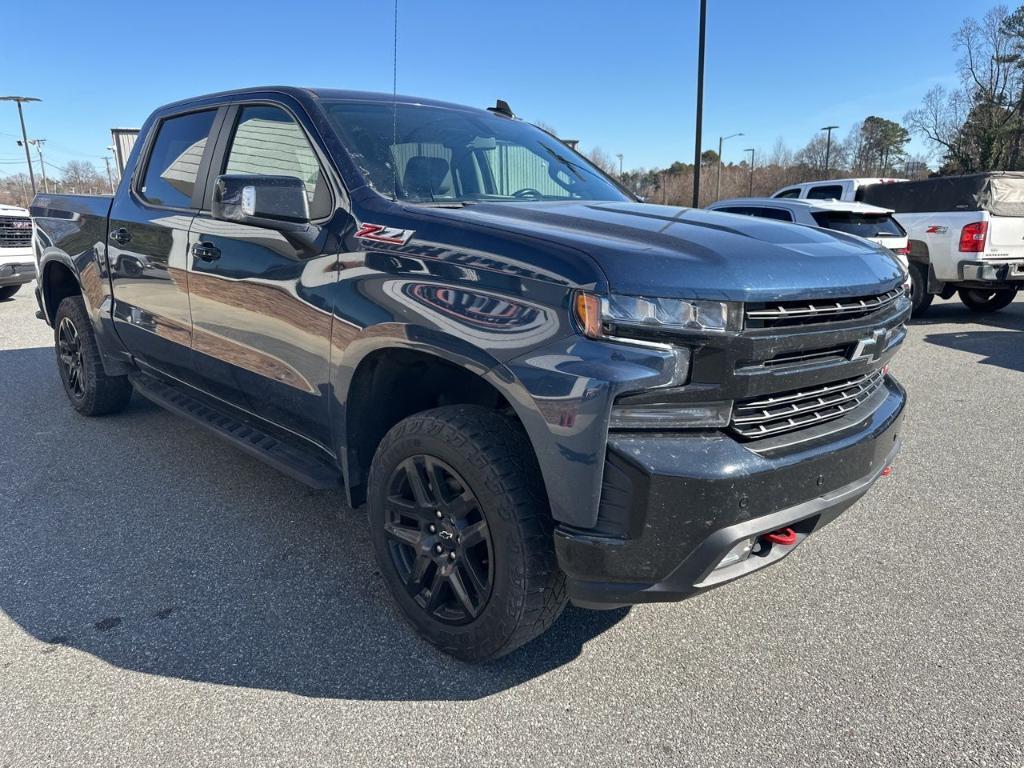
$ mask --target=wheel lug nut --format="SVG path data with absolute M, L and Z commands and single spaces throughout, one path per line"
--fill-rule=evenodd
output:
M 436 510 L 435 512 L 435 516 L 439 519 L 441 519 L 443 516 L 442 512 L 440 510 Z
M 440 554 L 443 552 L 443 547 L 439 544 L 437 545 L 436 545 L 434 549 L 435 553 Z
M 433 534 L 434 533 L 436 533 L 437 529 L 435 525 L 431 523 L 428 527 L 429 532 Z
M 453 561 L 456 559 L 456 555 L 454 552 L 450 552 L 448 556 L 449 560 Z

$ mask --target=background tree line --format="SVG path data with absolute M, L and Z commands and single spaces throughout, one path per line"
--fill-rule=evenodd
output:
M 110 183 L 105 171 L 100 171 L 94 163 L 88 161 L 72 160 L 60 167 L 46 161 L 46 188 L 53 193 L 100 194 L 110 194 Z M 27 173 L 23 172 L 0 178 L 0 203 L 23 206 L 28 204 L 32 196 L 31 184 Z M 44 192 L 43 177 L 37 166 L 35 170 L 37 191 Z
M 751 195 L 765 197 L 784 185 L 830 177 L 863 176 L 897 176 L 920 179 L 928 174 L 926 158 L 908 156 L 906 146 L 910 140 L 910 132 L 899 123 L 876 116 L 869 116 L 854 125 L 844 139 L 833 134 L 830 143 L 824 133 L 814 136 L 800 149 L 793 152 L 780 137 L 769 152 L 754 151 L 752 174 L 749 159 L 720 165 L 717 152 L 709 149 L 702 153 L 701 188 L 701 206 L 716 200 L 719 171 L 721 171 L 721 199 Z M 691 205 L 694 173 L 693 164 L 677 161 L 666 168 L 636 169 L 623 172 L 621 182 L 651 202 L 678 205 Z M 587 153 L 589 159 L 612 176 L 619 177 L 617 160 L 599 147 Z M 826 150 L 828 155 L 828 170 L 826 175 Z

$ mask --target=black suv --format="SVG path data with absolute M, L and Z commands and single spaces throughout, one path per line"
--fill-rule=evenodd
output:
M 73 406 L 86 416 L 118 411 L 135 392 L 189 418 L 314 487 L 344 487 L 351 505 L 366 503 L 379 566 L 405 616 L 429 640 L 458 657 L 479 660 L 505 654 L 548 628 L 568 600 L 593 608 L 684 598 L 776 562 L 863 495 L 896 454 L 905 395 L 885 366 L 904 337 L 910 307 L 904 270 L 888 251 L 855 237 L 745 217 L 642 203 L 554 136 L 515 118 L 503 102 L 489 110 L 372 93 L 269 87 L 203 96 L 161 108 L 146 122 L 114 197 L 38 195 L 32 207 L 41 314 L 54 329 L 59 372 Z

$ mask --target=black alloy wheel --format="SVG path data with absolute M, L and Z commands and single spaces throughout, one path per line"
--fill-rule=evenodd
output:
M 395 468 L 389 480 L 384 520 L 384 530 L 392 563 L 408 594 L 428 616 L 446 624 L 465 624 L 479 617 L 490 597 L 494 578 L 494 548 L 488 523 L 476 496 L 461 475 L 445 462 L 431 455 L 418 454 L 409 457 Z
M 66 316 L 61 319 L 58 329 L 58 351 L 60 363 L 63 369 L 67 390 L 72 397 L 79 399 L 84 397 L 86 388 L 85 369 L 83 362 L 81 337 L 71 317 Z

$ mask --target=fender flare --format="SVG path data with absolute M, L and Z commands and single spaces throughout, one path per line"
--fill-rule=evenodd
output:
M 347 342 L 339 358 L 331 360 L 331 420 L 336 452 L 344 477 L 347 491 L 351 496 L 353 487 L 362 481 L 352 464 L 353 456 L 348 446 L 349 414 L 348 406 L 354 381 L 361 366 L 375 354 L 384 350 L 407 350 L 430 356 L 477 376 L 492 386 L 511 406 L 525 426 L 529 422 L 524 418 L 529 412 L 526 388 L 489 352 L 453 335 L 413 324 L 397 323 L 383 323 L 363 330 L 354 338 Z

